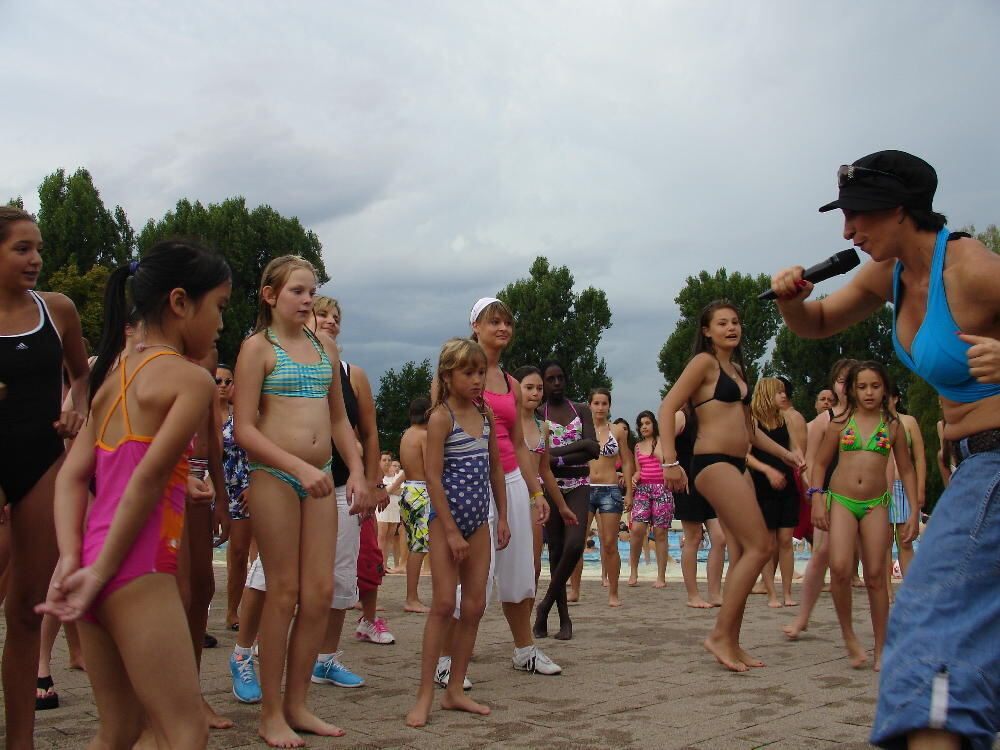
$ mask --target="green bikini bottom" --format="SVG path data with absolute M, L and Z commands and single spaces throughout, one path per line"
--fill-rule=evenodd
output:
M 281 470 L 262 463 L 254 462 L 250 462 L 249 467 L 250 472 L 258 470 L 264 471 L 278 478 L 290 486 L 296 494 L 299 500 L 305 500 L 309 494 L 297 478 Z M 329 473 L 332 465 L 332 457 L 321 467 L 321 471 L 325 473 Z
M 873 499 L 864 501 L 859 501 L 854 499 L 831 491 L 827 491 L 826 496 L 826 501 L 827 511 L 831 508 L 833 500 L 837 502 L 847 509 L 855 516 L 858 521 L 862 520 L 872 509 L 880 505 L 888 507 L 891 503 L 891 494 L 888 489 L 883 495 Z

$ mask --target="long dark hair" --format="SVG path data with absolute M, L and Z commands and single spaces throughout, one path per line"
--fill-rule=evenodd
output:
M 231 279 L 231 271 L 222 254 L 192 242 L 180 240 L 168 240 L 156 244 L 145 253 L 141 259 L 115 269 L 108 278 L 105 293 L 102 335 L 90 376 L 90 396 L 94 396 L 124 348 L 126 325 L 136 325 L 140 323 L 159 323 L 170 293 L 173 289 L 183 289 L 196 304 L 210 291 Z
M 641 432 L 641 422 L 643 418 L 649 418 L 651 422 L 653 430 L 652 439 L 652 451 L 655 451 L 658 442 L 659 434 L 658 420 L 654 414 L 648 410 L 643 410 L 636 416 L 636 432 L 639 440 L 644 439 Z
M 845 384 L 845 397 L 846 405 L 845 412 L 837 417 L 843 417 L 844 421 L 849 421 L 859 407 L 855 393 L 856 382 L 859 374 L 868 370 L 876 372 L 882 380 L 883 386 L 883 393 L 880 405 L 882 419 L 887 426 L 897 419 L 893 414 L 890 407 L 890 398 L 893 388 L 893 384 L 887 370 L 884 365 L 877 361 L 869 360 L 854 363 L 849 372 Z
M 733 304 L 725 300 L 715 300 L 707 305 L 700 314 L 698 324 L 693 336 L 691 359 L 704 351 L 716 357 L 715 347 L 710 338 L 703 333 L 703 328 L 709 327 L 714 314 L 719 310 L 726 309 L 732 310 L 740 320 L 742 329 L 742 316 L 738 308 Z M 738 372 L 744 381 L 749 386 L 742 348 L 742 333 L 740 342 L 734 350 L 731 359 Z

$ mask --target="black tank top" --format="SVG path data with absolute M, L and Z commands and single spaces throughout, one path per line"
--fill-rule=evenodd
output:
M 341 383 L 346 413 L 352 428 L 357 428 L 359 421 L 359 412 L 357 399 L 350 382 L 350 365 L 342 361 Z M 331 459 L 331 472 L 335 486 L 345 485 L 349 476 L 349 469 L 337 451 L 334 444 Z
M 61 412 L 63 385 L 62 371 L 63 363 L 63 349 L 61 339 L 42 298 L 34 292 L 29 292 L 38 307 L 39 323 L 35 328 L 20 334 L 0 336 L 0 381 L 6 385 L 6 397 L 0 400 L 0 426 L 4 431 L 15 428 L 22 429 L 28 426 L 49 425 L 58 420 Z
M 779 458 L 759 448 L 753 447 L 750 454 L 759 461 L 773 468 L 774 468 L 789 476 L 793 475 L 791 469 Z M 786 449 L 790 449 L 790 438 L 786 423 L 772 430 L 769 430 L 758 423 L 758 429 L 777 444 Z

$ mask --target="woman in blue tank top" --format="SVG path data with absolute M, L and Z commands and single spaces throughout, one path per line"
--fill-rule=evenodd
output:
M 938 180 L 934 169 L 922 159 L 900 151 L 882 151 L 864 157 L 838 171 L 839 198 L 819 210 L 842 209 L 844 216 L 844 236 L 872 258 L 846 285 L 820 301 L 805 301 L 813 289 L 799 266 L 778 271 L 771 280 L 785 324 L 801 337 L 828 337 L 871 315 L 888 302 L 893 303 L 893 342 L 899 357 L 905 365 L 930 383 L 942 397 L 945 431 L 959 466 L 939 501 L 890 617 L 872 742 L 888 748 L 924 742 L 923 747 L 992 747 L 1000 721 L 1000 649 L 1000 578 L 997 574 L 997 550 L 1000 546 L 1000 290 L 1000 257 L 966 234 L 949 232 L 945 218 L 931 207 Z

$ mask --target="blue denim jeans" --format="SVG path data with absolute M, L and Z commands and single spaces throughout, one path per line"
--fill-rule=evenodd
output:
M 891 613 L 880 678 L 878 700 L 871 742 L 885 748 L 905 748 L 907 733 L 922 729 L 939 729 L 963 736 L 971 748 L 991 749 L 1000 723 L 1000 450 L 965 457 L 953 475 L 950 484 L 937 503 Z
M 590 492 L 590 501 L 589 508 L 592 513 L 602 513 L 621 514 L 624 509 L 624 503 L 622 498 L 621 491 L 618 485 L 591 485 Z

